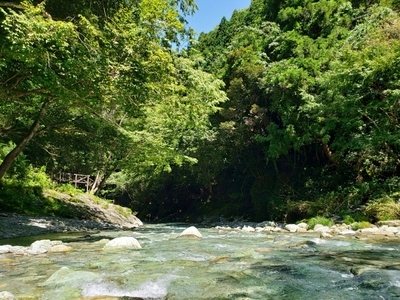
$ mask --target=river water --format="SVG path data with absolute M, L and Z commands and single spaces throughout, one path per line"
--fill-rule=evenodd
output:
M 245 232 L 232 230 L 224 231 L 213 228 L 197 227 L 203 236 L 202 240 L 177 236 L 188 226 L 175 224 L 144 225 L 135 231 L 104 231 L 87 236 L 66 234 L 40 237 L 61 240 L 74 250 L 66 253 L 47 253 L 39 255 L 0 254 L 0 291 L 9 291 L 19 299 L 78 300 L 99 299 L 263 299 L 400 299 L 400 243 L 385 241 L 365 242 L 352 237 L 338 237 L 331 239 L 320 239 L 317 234 Z M 103 250 L 104 240 L 122 236 L 133 236 L 140 242 L 142 249 Z M 31 243 L 32 239 L 0 240 L 0 244 L 24 245 Z

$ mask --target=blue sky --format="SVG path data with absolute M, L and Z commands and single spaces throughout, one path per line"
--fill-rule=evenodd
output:
M 208 32 L 212 30 L 219 24 L 221 20 L 224 16 L 229 19 L 235 9 L 241 9 L 246 8 L 250 6 L 251 0 L 195 0 L 199 8 L 194 16 L 187 17 L 189 24 L 198 34 L 202 32 Z

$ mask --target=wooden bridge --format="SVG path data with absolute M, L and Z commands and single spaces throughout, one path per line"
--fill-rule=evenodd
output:
M 84 188 L 86 192 L 90 192 L 95 181 L 89 176 L 91 175 L 87 175 L 72 173 L 63 173 L 61 171 L 56 179 L 59 183 L 71 183 L 76 188 Z

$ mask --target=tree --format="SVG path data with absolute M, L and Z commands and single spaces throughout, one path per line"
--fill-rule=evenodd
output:
M 0 65 L 2 83 L 0 93 L 2 97 L 1 109 L 5 114 L 2 132 L 6 128 L 25 127 L 24 132 L 15 149 L 6 156 L 0 167 L 0 179 L 2 178 L 13 161 L 35 135 L 41 126 L 48 110 L 54 106 L 67 109 L 74 116 L 73 106 L 83 107 L 90 104 L 95 97 L 93 88 L 99 78 L 89 68 L 95 59 L 88 60 L 83 54 L 88 51 L 79 42 L 79 37 L 73 24 L 68 22 L 56 22 L 44 15 L 43 8 L 28 6 L 21 12 L 1 10 L 6 19 L 2 22 L 1 56 Z
M 192 1 L 183 1 L 145 0 L 135 5 L 111 7 L 112 13 L 99 19 L 89 11 L 85 16 L 76 17 L 73 23 L 66 21 L 55 21 L 44 11 L 44 7 L 24 5 L 24 10 L 17 12 L 12 10 L 4 11 L 2 50 L 2 80 L 1 93 L 5 101 L 0 106 L 5 115 L 1 129 L 4 137 L 23 141 L 3 162 L 3 177 L 9 164 L 39 131 L 38 144 L 55 159 L 55 165 L 66 164 L 66 159 L 59 158 L 63 148 L 76 160 L 68 162 L 68 168 L 84 167 L 90 173 L 96 173 L 103 183 L 112 172 L 123 168 L 129 158 L 134 158 L 131 164 L 159 165 L 160 170 L 170 163 L 182 164 L 182 160 L 193 160 L 187 154 L 192 153 L 185 139 L 204 138 L 208 130 L 207 116 L 215 111 L 217 104 L 224 99 L 224 94 L 218 91 L 219 82 L 196 70 L 196 64 L 176 56 L 170 48 L 165 46 L 165 41 L 174 41 L 177 35 L 185 31 L 177 6 L 186 14 L 191 12 Z M 103 134 L 97 146 L 91 147 L 92 141 L 83 142 L 86 136 L 94 135 L 99 132 L 114 132 L 113 137 Z M 60 139 L 74 141 L 75 151 L 59 144 Z M 165 123 L 162 117 L 173 114 L 175 109 L 178 115 L 170 118 L 175 122 Z M 16 99 L 24 104 L 24 110 L 20 111 Z M 156 149 L 160 152 L 155 155 L 147 155 Z M 73 2 L 71 12 L 78 10 Z M 117 141 L 110 143 L 104 139 L 114 140 L 117 136 Z M 17 115 L 18 123 L 12 123 Z M 35 149 L 30 148 L 30 153 L 34 153 Z M 101 161 L 94 157 L 104 157 Z M 182 125 L 187 131 L 180 130 Z M 53 7 L 56 16 L 58 11 Z

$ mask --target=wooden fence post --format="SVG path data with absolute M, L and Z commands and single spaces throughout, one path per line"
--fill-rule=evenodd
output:
M 86 175 L 86 193 L 90 192 L 89 191 L 90 183 L 90 176 L 88 175 Z

